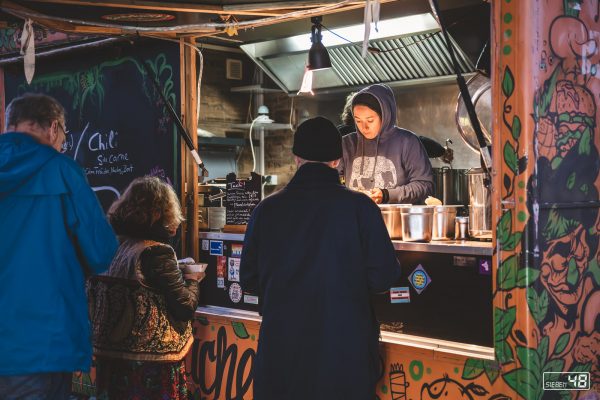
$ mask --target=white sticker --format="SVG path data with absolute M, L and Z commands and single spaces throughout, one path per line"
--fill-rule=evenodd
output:
M 258 296 L 244 294 L 244 303 L 253 304 L 258 304 Z
M 225 288 L 225 282 L 224 277 L 217 277 L 217 288 Z
M 202 250 L 204 251 L 208 251 L 209 249 L 209 241 L 207 240 L 202 240 Z
M 242 298 L 242 293 L 241 286 L 237 283 L 232 283 L 229 289 L 229 296 L 232 302 L 237 303 L 239 303 Z
M 231 282 L 239 282 L 240 280 L 240 261 L 242 261 L 238 258 L 229 257 L 228 262 L 228 280 Z

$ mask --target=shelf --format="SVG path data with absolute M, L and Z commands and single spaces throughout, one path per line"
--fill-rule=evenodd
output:
M 244 146 L 246 142 L 246 139 L 242 138 L 213 137 L 208 137 L 198 136 L 198 144 L 202 146 L 215 147 L 235 147 Z
M 260 85 L 246 85 L 248 86 L 243 86 L 235 87 L 231 88 L 231 92 L 250 93 L 284 93 L 281 89 L 273 88 L 267 88 L 263 87 Z
M 284 130 L 291 130 L 291 124 L 275 123 L 265 123 L 255 122 L 253 128 L 255 130 L 258 128 L 263 128 L 267 131 Z M 252 124 L 249 123 L 242 124 L 233 124 L 229 126 L 232 128 L 237 129 L 248 130 Z

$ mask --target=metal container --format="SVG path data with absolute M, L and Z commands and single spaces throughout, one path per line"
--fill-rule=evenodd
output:
M 226 207 L 208 207 L 208 223 L 210 231 L 219 231 L 223 229 L 225 225 L 226 215 Z
M 491 180 L 489 175 L 480 168 L 468 170 L 467 176 L 469 193 L 469 236 L 478 239 L 492 239 L 491 213 Z
M 455 220 L 458 208 L 463 207 L 460 205 L 440 205 L 438 206 L 434 206 L 432 240 L 453 240 L 455 236 Z
M 405 206 L 403 207 L 410 206 L 409 204 L 381 204 L 379 206 L 381 210 L 382 216 L 387 229 L 389 235 L 391 239 L 402 239 L 402 226 L 401 211 L 400 207 Z
M 455 220 L 455 239 L 458 240 L 466 240 L 470 237 L 468 235 L 468 231 L 469 217 L 463 216 L 457 216 Z
M 401 207 L 402 231 L 402 237 L 404 241 L 417 241 L 430 242 L 432 237 L 434 206 L 411 206 L 409 207 Z
M 467 206 L 469 199 L 467 187 L 467 170 L 461 169 L 453 169 L 445 166 L 440 168 L 433 168 L 433 174 L 435 186 L 434 196 L 442 201 L 442 204 L 453 204 Z

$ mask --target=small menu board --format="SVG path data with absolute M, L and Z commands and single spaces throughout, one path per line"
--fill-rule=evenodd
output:
M 261 201 L 261 176 L 252 171 L 250 179 L 237 179 L 234 173 L 228 174 L 226 178 L 226 193 L 227 197 L 226 212 L 226 225 L 247 225 L 254 207 Z

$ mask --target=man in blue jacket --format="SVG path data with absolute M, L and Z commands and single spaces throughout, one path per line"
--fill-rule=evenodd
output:
M 59 152 L 65 139 L 65 113 L 63 107 L 54 99 L 46 95 L 28 94 L 13 100 L 6 109 L 6 133 L 0 136 L 0 292 L 0 399 L 68 399 L 71 387 L 71 372 L 76 371 L 89 371 L 91 363 L 91 333 L 85 293 L 85 277 L 87 273 L 101 273 L 108 267 L 117 247 L 117 240 L 81 168 L 71 159 Z
M 295 132 L 293 148 L 298 171 L 284 189 L 262 201 L 255 209 L 247 227 L 240 269 L 243 290 L 257 291 L 260 297 L 262 321 L 254 367 L 254 400 L 314 400 L 325 399 L 374 400 L 376 383 L 381 373 L 378 349 L 379 327 L 370 304 L 369 293 L 387 291 L 400 276 L 400 268 L 378 206 L 365 195 L 342 186 L 336 168 L 342 155 L 341 137 L 333 123 L 321 116 L 303 122 Z

